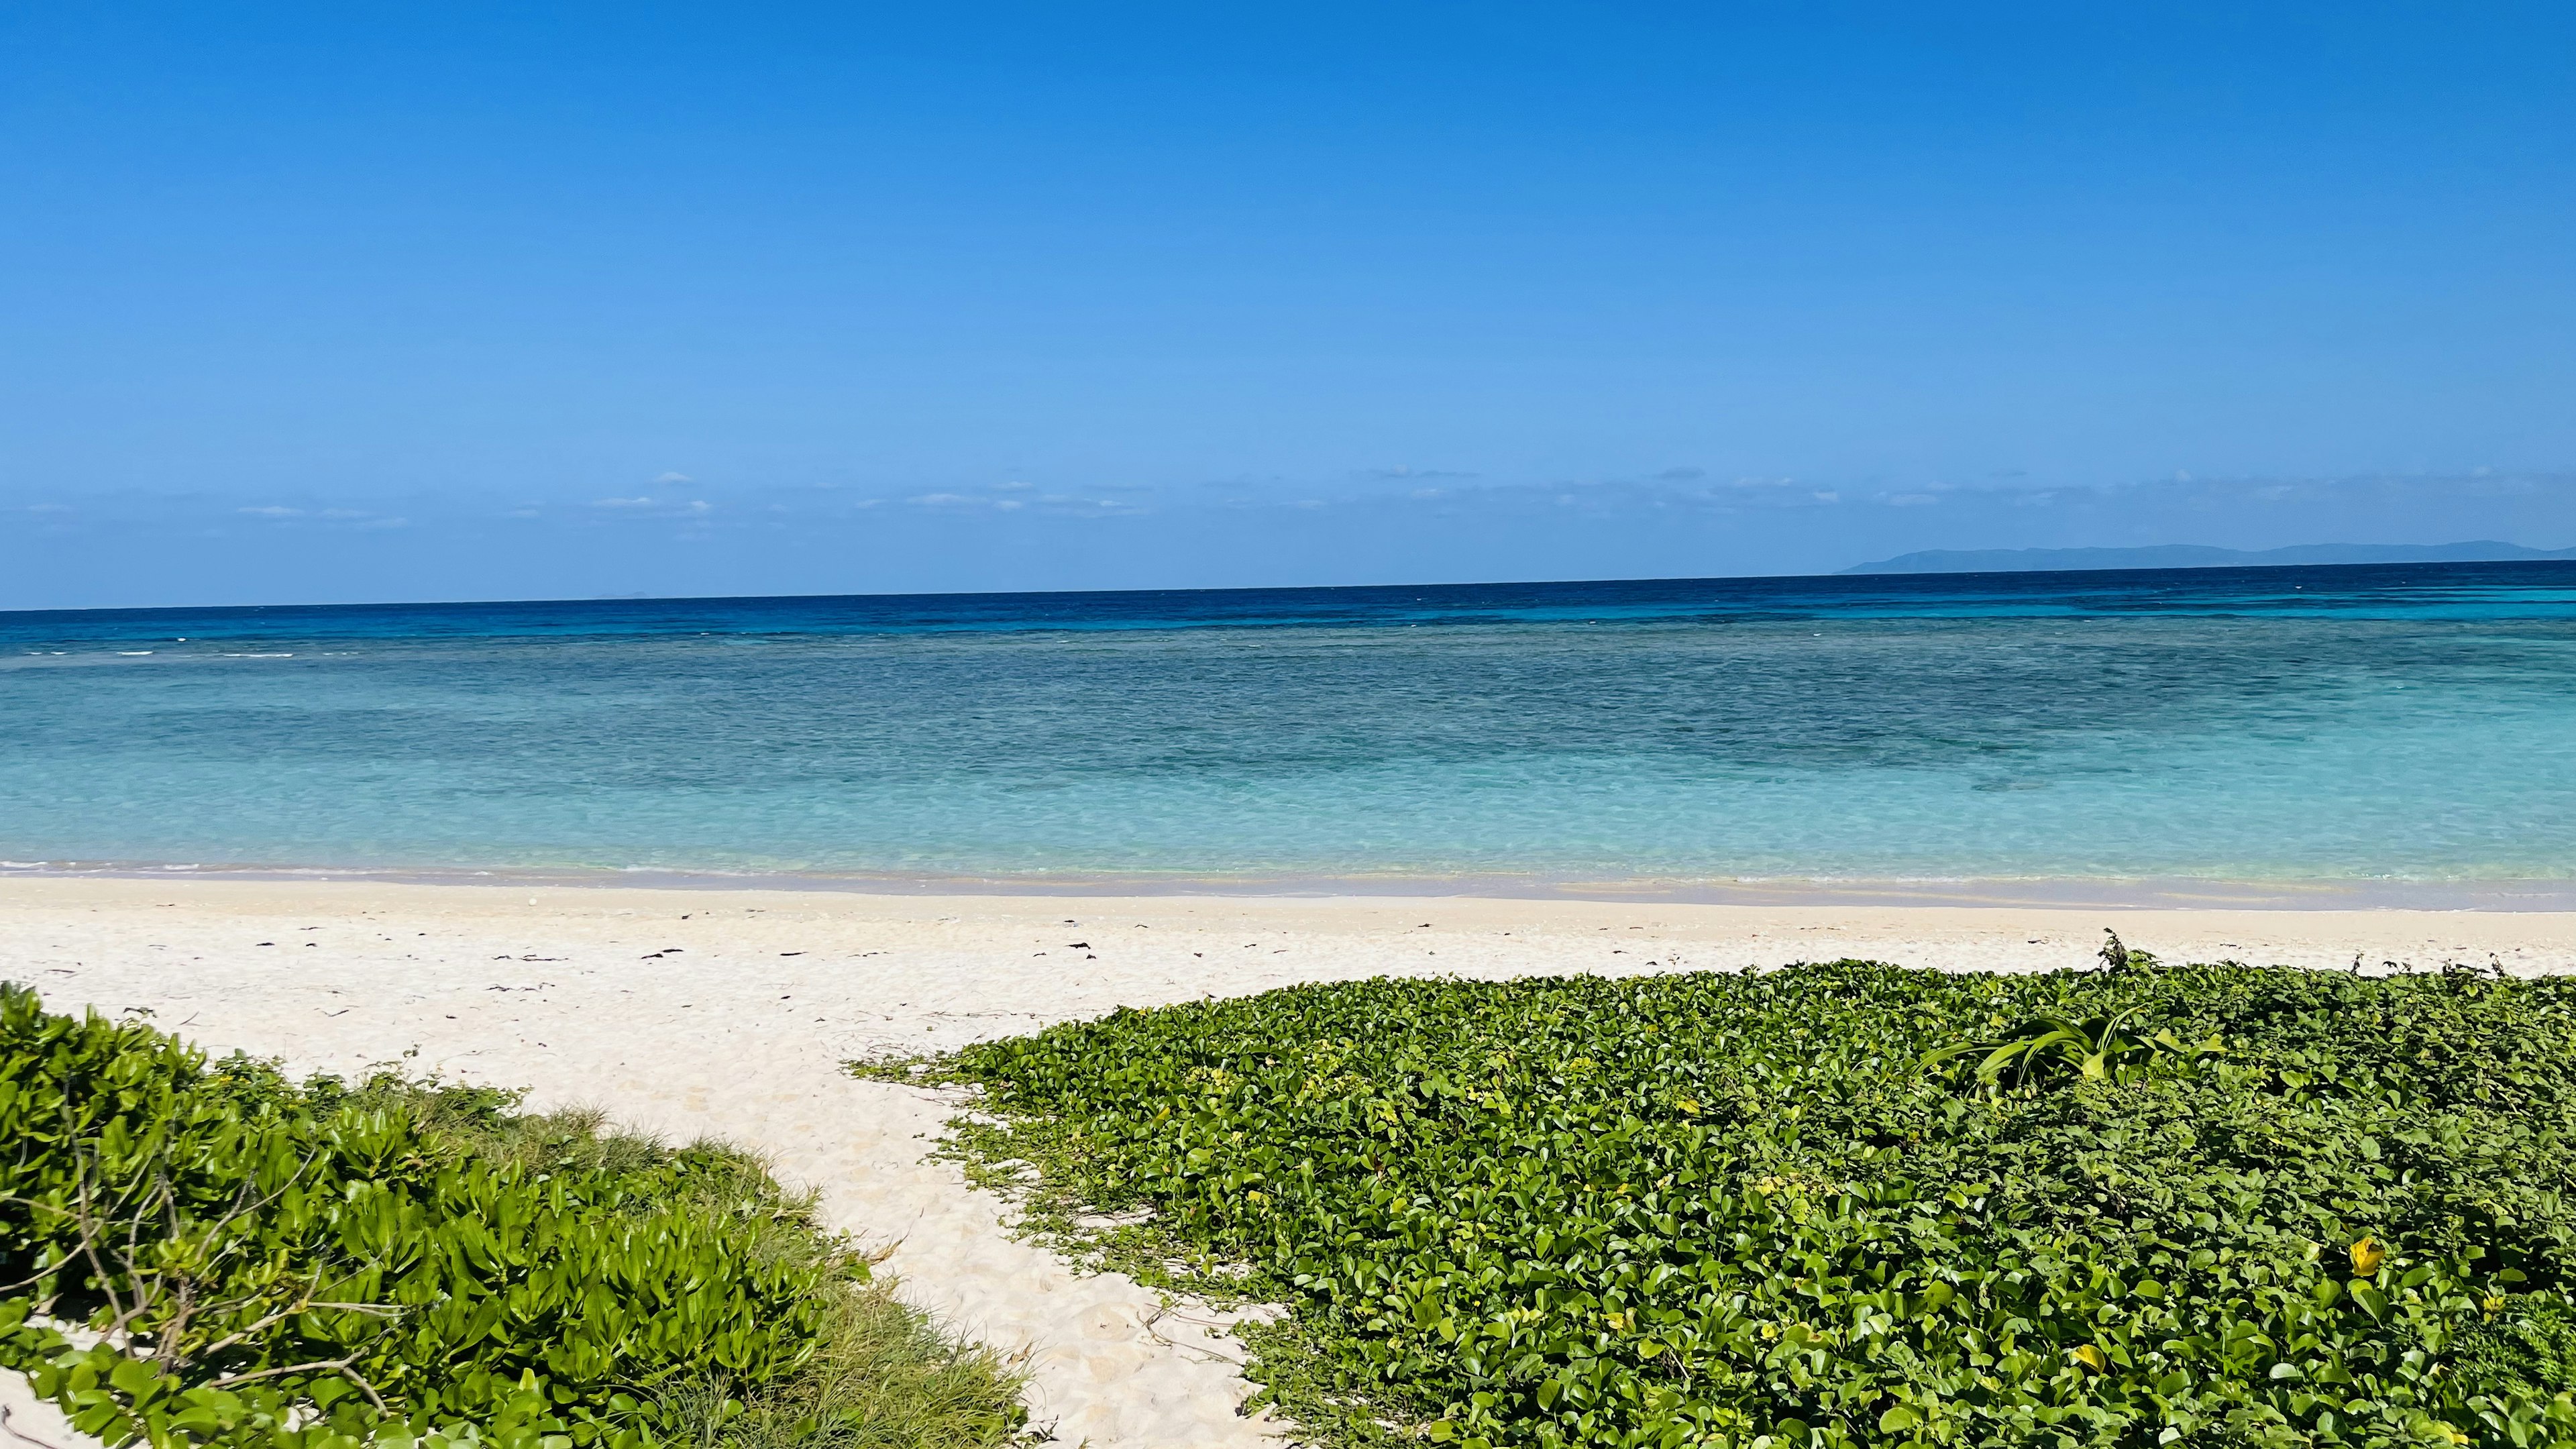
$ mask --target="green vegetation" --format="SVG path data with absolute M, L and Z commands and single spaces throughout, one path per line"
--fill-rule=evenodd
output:
M 510 1095 L 377 1078 L 352 1088 L 327 1077 L 296 1084 L 262 1062 L 217 1061 L 142 1024 L 46 1014 L 30 992 L 0 985 L 0 1365 L 23 1370 L 85 1430 L 115 1442 L 335 1449 L 482 1444 L 518 1449 L 645 1449 L 660 1444 L 952 1449 L 1009 1443 L 1018 1427 L 1017 1380 L 988 1353 L 953 1346 L 867 1278 L 867 1264 L 740 1152 L 704 1143 L 675 1151 L 578 1114 L 516 1115 Z M 51 1324 L 85 1326 L 84 1349 Z
M 1103 1260 L 1173 1285 L 1287 1301 L 1294 1316 L 1254 1342 L 1266 1394 L 1328 1443 L 1410 1439 L 1480 1446 L 2188 1445 L 2565 1445 L 2576 1442 L 2576 1157 L 2576 983 L 2457 971 L 2388 977 L 2220 966 L 2172 968 L 2114 950 L 2101 971 L 2034 976 L 1944 975 L 1852 961 L 1747 975 L 1337 983 L 1117 1015 L 968 1049 L 936 1064 L 857 1069 L 981 1083 L 992 1115 L 961 1123 L 961 1151 L 995 1177 L 1037 1166 L 1033 1211 Z M 1109 1227 L 1078 1214 L 1138 1209 L 1146 1219 Z

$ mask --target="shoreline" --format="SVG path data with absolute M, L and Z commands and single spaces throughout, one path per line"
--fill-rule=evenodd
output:
M 2146 877 L 1583 877 L 1503 873 L 1314 875 L 1076 872 L 985 875 L 914 872 L 742 871 L 705 868 L 384 866 L 0 860 L 0 880 L 226 881 L 256 883 L 838 894 L 919 898 L 943 896 L 1108 899 L 1470 899 L 1768 907 L 1893 907 L 1956 908 L 2576 912 L 2576 877 L 2425 879 Z
M 672 1141 L 720 1137 L 765 1154 L 783 1182 L 816 1189 L 826 1222 L 890 1251 L 882 1266 L 903 1296 L 960 1334 L 1027 1357 L 1033 1421 L 1097 1449 L 1246 1449 L 1276 1442 L 1276 1425 L 1235 1412 L 1248 1392 L 1226 1316 L 1172 1303 L 1116 1273 L 1086 1276 L 1008 1231 L 1009 1204 L 967 1186 L 956 1164 L 928 1159 L 962 1097 L 848 1076 L 849 1059 L 938 1051 L 1134 1007 L 1393 974 L 1473 978 L 1747 968 L 1853 956 L 1945 970 L 2025 971 L 2093 966 L 2105 927 L 2169 962 L 2230 959 L 2320 969 L 2469 966 L 2526 974 L 2576 971 L 2576 911 L 1726 904 L 1443 896 L 976 894 L 243 878 L 171 873 L 148 877 L 0 876 L 0 978 L 32 984 L 52 1009 L 138 1015 L 217 1054 L 235 1050 L 345 1077 L 379 1066 L 526 1092 L 532 1109 L 585 1105 Z

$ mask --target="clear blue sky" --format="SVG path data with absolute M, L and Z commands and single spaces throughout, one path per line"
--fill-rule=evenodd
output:
M 7 6 L 0 25 L 0 607 L 277 600 L 1261 584 L 1822 571 L 1916 547 L 2576 539 L 2576 6 L 2543 5 L 1058 5 Z

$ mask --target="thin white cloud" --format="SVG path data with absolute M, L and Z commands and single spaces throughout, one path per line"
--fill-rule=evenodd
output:
M 643 508 L 654 506 L 655 500 L 648 495 L 630 498 L 603 498 L 594 500 L 591 506 L 596 508 L 617 509 Z
M 1391 467 L 1373 468 L 1359 470 L 1361 476 L 1390 480 L 1470 479 L 1479 476 L 1471 472 L 1415 468 L 1404 464 Z
M 685 484 L 695 482 L 693 478 L 688 475 L 674 471 L 659 474 L 653 481 L 658 485 Z
M 237 512 L 247 515 L 276 518 L 294 517 L 302 516 L 304 510 L 296 508 L 276 505 L 240 507 Z

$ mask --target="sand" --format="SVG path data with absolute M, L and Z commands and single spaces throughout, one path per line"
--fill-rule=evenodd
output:
M 1166 1302 L 1120 1275 L 1083 1276 L 1006 1231 L 1007 1204 L 966 1187 L 954 1166 L 922 1160 L 954 1105 L 923 1090 L 853 1080 L 838 1069 L 849 1057 L 945 1048 L 1129 1006 L 1384 974 L 1509 975 L 1740 967 L 1855 956 L 1952 969 L 2041 969 L 2090 963 L 2106 925 L 2160 956 L 2300 965 L 2493 963 L 2515 972 L 2576 970 L 2576 914 L 2378 910 L 2157 910 L 1630 903 L 1442 897 L 930 896 L 832 892 L 19 877 L 0 880 L 0 978 L 33 984 L 54 1007 L 138 1013 L 199 1042 L 344 1074 L 392 1060 L 459 1080 L 529 1089 L 534 1106 L 589 1105 L 674 1139 L 718 1136 L 768 1153 L 782 1178 L 815 1188 L 833 1225 L 888 1246 L 902 1293 L 958 1332 L 1027 1356 L 1032 1414 L 1066 1444 L 1184 1449 L 1275 1443 L 1280 1426 L 1237 1413 L 1249 1391 L 1221 1315 Z M 60 1445 L 71 1439 L 9 1383 L 10 1425 Z

